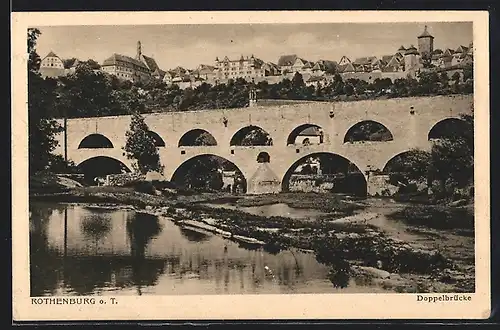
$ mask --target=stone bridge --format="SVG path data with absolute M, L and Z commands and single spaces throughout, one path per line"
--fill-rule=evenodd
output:
M 299 102 L 285 105 L 263 106 L 256 105 L 245 108 L 160 113 L 156 114 L 144 114 L 145 120 L 152 132 L 156 133 L 161 144 L 159 152 L 164 169 L 164 176 L 170 180 L 174 173 L 184 162 L 201 155 L 216 155 L 227 159 L 239 168 L 247 181 L 254 177 L 262 164 L 257 162 L 258 153 L 265 152 L 270 156 L 270 161 L 266 165 L 280 185 L 274 191 L 282 190 L 281 183 L 300 160 L 317 153 L 329 153 L 341 156 L 357 166 L 367 179 L 369 191 L 370 184 L 368 179 L 371 172 L 382 169 L 392 158 L 413 148 L 430 149 L 429 133 L 438 123 L 454 118 L 458 118 L 463 113 L 471 113 L 473 105 L 473 95 L 458 95 L 452 96 L 416 97 L 346 102 Z M 131 170 L 131 161 L 127 159 L 122 148 L 125 144 L 126 138 L 125 133 L 129 128 L 131 116 L 115 116 L 109 117 L 67 119 L 66 139 L 63 132 L 58 136 L 59 144 L 56 154 L 67 154 L 67 158 L 79 164 L 97 157 L 108 157 L 120 161 Z M 345 137 L 350 129 L 361 122 L 374 121 L 385 126 L 392 135 L 392 141 L 354 142 L 346 142 Z M 269 146 L 245 146 L 231 145 L 230 141 L 237 132 L 248 126 L 257 126 L 264 130 L 271 136 L 273 143 Z M 196 129 L 203 130 L 211 134 L 215 139 L 217 144 L 213 146 L 180 146 L 179 142 L 186 133 Z M 311 126 L 321 127 L 323 134 L 322 143 L 306 145 L 294 143 L 294 135 L 303 128 Z M 97 135 L 105 137 L 110 144 L 107 148 L 84 148 L 82 143 L 89 135 Z M 249 184 L 247 193 L 255 193 L 260 190 Z

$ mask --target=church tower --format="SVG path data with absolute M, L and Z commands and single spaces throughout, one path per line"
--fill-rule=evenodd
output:
M 418 51 L 422 56 L 431 54 L 433 51 L 433 42 L 434 38 L 427 30 L 427 25 L 426 25 L 423 32 L 419 37 L 418 35 Z
M 141 43 L 139 40 L 137 43 L 137 48 L 136 59 L 140 61 L 142 56 Z

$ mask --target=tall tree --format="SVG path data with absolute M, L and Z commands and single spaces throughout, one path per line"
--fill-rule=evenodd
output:
M 40 64 L 40 58 L 36 52 L 36 43 L 38 36 L 42 33 L 37 29 L 29 28 L 27 36 L 27 41 L 29 57 L 28 62 L 28 124 L 29 162 L 29 171 L 31 175 L 48 168 L 53 157 L 52 153 L 58 145 L 58 143 L 54 135 L 62 131 L 62 127 L 51 117 L 51 109 L 56 100 L 55 89 L 55 85 L 50 82 L 43 79 L 38 72 Z
M 149 133 L 149 128 L 145 121 L 143 116 L 138 113 L 134 113 L 131 118 L 130 128 L 126 133 L 126 144 L 124 148 L 128 159 L 133 159 L 136 161 L 133 168 L 143 174 L 145 174 L 151 171 L 163 172 L 163 166 L 161 165 L 158 150 L 155 144 L 154 138 Z

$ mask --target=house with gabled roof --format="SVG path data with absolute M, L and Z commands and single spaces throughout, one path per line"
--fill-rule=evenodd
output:
M 461 45 L 455 50 L 455 53 L 466 53 L 468 51 L 468 47 Z
M 338 66 L 337 62 L 328 60 L 317 60 L 319 61 L 315 62 L 313 67 L 312 68 L 312 72 L 317 75 L 321 75 L 327 73 L 336 72 Z
M 165 73 L 164 71 L 160 69 L 154 58 L 142 54 L 142 49 L 141 42 L 138 40 L 137 45 L 136 55 L 134 58 L 125 55 L 114 53 L 108 58 L 104 60 L 101 66 L 101 70 L 106 73 L 116 76 L 120 79 L 132 81 L 146 81 L 154 77 L 162 79 Z
M 40 64 L 39 71 L 43 78 L 48 77 L 53 78 L 66 75 L 66 71 L 64 65 L 64 63 L 60 57 L 56 55 L 52 50 L 41 60 Z
M 339 62 L 338 61 L 339 66 L 345 65 L 346 64 L 351 63 L 351 61 L 348 57 L 344 56 L 342 56 Z
M 356 72 L 356 69 L 353 64 L 349 62 L 350 63 L 343 64 L 339 64 L 338 69 L 339 73 L 351 73 Z
M 281 72 L 282 72 L 286 71 L 291 72 L 292 68 L 296 61 L 298 57 L 296 54 L 290 54 L 288 55 L 282 55 L 278 60 L 277 64 L 280 68 Z
M 309 87 L 310 86 L 318 87 L 322 87 L 326 85 L 327 84 L 327 80 L 325 76 L 323 75 L 312 75 L 314 76 L 310 76 L 305 82 L 305 85 Z

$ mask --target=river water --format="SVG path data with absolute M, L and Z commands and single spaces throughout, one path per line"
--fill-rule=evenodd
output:
M 372 292 L 383 291 L 379 288 L 359 286 L 354 279 L 347 279 L 342 286 L 329 279 L 330 268 L 318 262 L 313 254 L 294 251 L 283 251 L 274 255 L 259 249 L 249 249 L 221 237 L 207 233 L 190 231 L 179 227 L 167 218 L 154 216 L 125 209 L 98 209 L 75 204 L 32 203 L 30 207 L 30 236 L 31 296 L 58 295 L 128 295 L 229 294 L 323 293 L 346 292 Z
M 259 216 L 264 216 L 268 217 L 277 216 L 286 217 L 294 219 L 303 219 L 314 220 L 320 216 L 329 214 L 316 209 L 306 208 L 295 208 L 291 207 L 285 203 L 279 203 L 269 204 L 258 206 L 242 206 L 234 204 L 228 203 L 216 204 L 204 203 L 201 205 L 218 208 L 222 208 L 236 210 Z

